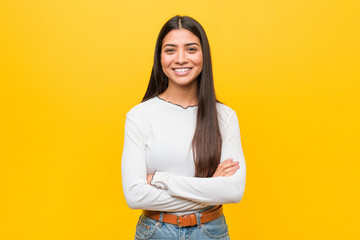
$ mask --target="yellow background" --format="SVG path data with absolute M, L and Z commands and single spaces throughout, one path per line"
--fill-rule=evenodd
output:
M 0 98 L 1 102 L 0 201 L 0 239 L 52 240 L 65 239 L 97 240 L 133 239 L 136 223 L 141 210 L 132 210 L 127 207 L 122 193 L 120 167 L 123 143 L 125 113 L 142 99 L 149 79 L 157 34 L 166 20 L 177 14 L 193 16 L 203 25 L 208 35 L 212 52 L 216 88 L 218 99 L 233 108 L 238 114 L 247 166 L 247 180 L 244 198 L 240 203 L 224 206 L 231 239 L 359 239 L 360 212 L 359 167 L 360 13 L 360 1 L 311 0 L 199 1 L 117 1 L 113 0 L 13 1 L 2 0 L 0 10 Z

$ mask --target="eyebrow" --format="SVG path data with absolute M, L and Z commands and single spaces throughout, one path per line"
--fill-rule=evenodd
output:
M 194 42 L 190 43 L 186 43 L 185 46 L 196 45 L 200 47 L 199 44 L 195 43 L 197 42 Z M 166 46 L 174 47 L 178 46 L 175 44 L 165 44 L 163 48 L 167 47 Z

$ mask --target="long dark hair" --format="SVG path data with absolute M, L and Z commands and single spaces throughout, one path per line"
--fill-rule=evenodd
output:
M 143 98 L 143 102 L 165 91 L 168 86 L 168 79 L 162 70 L 161 63 L 161 51 L 164 38 L 171 30 L 183 28 L 190 31 L 199 38 L 202 46 L 203 62 L 203 67 L 202 71 L 198 77 L 198 104 L 196 128 L 192 142 L 192 146 L 195 165 L 195 177 L 211 177 L 215 172 L 220 161 L 222 140 L 219 128 L 217 111 L 216 106 L 217 99 L 216 98 L 213 80 L 212 66 L 209 43 L 204 29 L 196 20 L 190 17 L 177 15 L 167 21 L 161 30 L 158 36 L 155 49 L 154 60 L 151 76 L 147 90 Z

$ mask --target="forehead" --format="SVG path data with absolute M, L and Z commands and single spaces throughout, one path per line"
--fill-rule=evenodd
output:
M 176 29 L 171 31 L 164 37 L 163 42 L 163 46 L 166 44 L 172 44 L 181 45 L 192 42 L 198 43 L 201 47 L 200 43 L 201 45 L 199 38 L 190 31 L 186 29 L 180 28 L 182 29 Z

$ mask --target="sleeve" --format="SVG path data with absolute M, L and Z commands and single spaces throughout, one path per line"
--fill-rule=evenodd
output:
M 125 128 L 124 145 L 121 164 L 122 184 L 125 197 L 127 203 L 130 208 L 135 209 L 160 210 L 163 211 L 188 211 L 200 209 L 208 206 L 207 204 L 195 202 L 195 201 L 185 199 L 180 197 L 172 196 L 165 190 L 160 189 L 148 184 L 147 183 L 147 168 L 145 158 L 145 148 L 144 137 L 139 128 L 140 124 L 132 114 L 128 113 L 125 122 Z
M 243 196 L 245 187 L 246 169 L 245 162 L 240 137 L 240 132 L 238 120 L 235 112 L 233 111 L 228 118 L 222 134 L 223 140 L 221 158 L 221 162 L 229 158 L 233 158 L 234 161 L 239 161 L 240 168 L 232 176 L 226 177 L 213 177 L 209 178 L 189 177 L 176 175 L 172 173 L 156 171 L 151 182 L 154 185 L 162 189 L 165 189 L 173 196 L 185 198 L 193 201 L 216 205 L 214 204 L 236 203 L 240 202 Z

